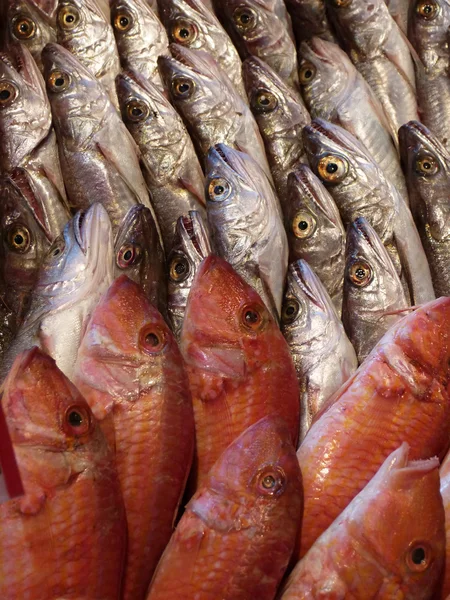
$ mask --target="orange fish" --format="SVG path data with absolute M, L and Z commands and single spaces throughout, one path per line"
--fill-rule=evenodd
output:
M 194 461 L 192 484 L 197 487 L 202 485 L 207 473 L 226 447 L 251 425 L 269 414 L 278 414 L 285 420 L 292 434 L 292 439 L 296 444 L 299 427 L 299 389 L 295 370 L 286 341 L 258 294 L 221 258 L 211 255 L 203 261 L 196 275 L 189 296 L 181 338 L 181 347 L 186 363 L 193 399 L 196 433 L 196 455 Z
M 442 463 L 440 470 L 440 487 L 441 495 L 443 499 L 445 514 L 446 551 L 445 558 L 445 564 L 439 588 L 435 596 L 434 595 L 435 600 L 444 600 L 450 597 L 450 453 L 448 453 Z
M 25 490 L 25 496 L 0 504 L 0 599 L 5 600 L 50 600 L 66 598 L 89 600 L 119 600 L 126 545 L 126 521 L 117 473 L 105 438 L 86 402 L 75 388 L 56 366 L 54 361 L 35 347 L 17 357 L 4 384 L 2 404 Z
M 284 422 L 278 417 L 266 417 L 248 429 L 225 450 L 189 503 L 158 566 L 146 600 L 272 600 L 286 568 L 293 549 L 301 513 L 302 500 L 300 471 L 291 439 L 292 435 Z
M 319 537 L 303 559 L 299 562 L 290 576 L 283 591 L 279 596 L 280 600 L 295 600 L 306 599 L 399 600 L 403 599 L 426 600 L 430 598 L 438 580 L 443 565 L 445 550 L 444 511 L 439 489 L 439 462 L 437 458 L 421 461 L 408 461 L 409 446 L 405 443 L 389 456 L 369 483 L 352 501 L 327 530 Z
M 115 447 L 117 468 L 125 504 L 128 524 L 128 546 L 123 599 L 136 600 L 144 598 L 156 565 L 172 533 L 175 516 L 191 465 L 194 447 L 194 420 L 188 380 L 176 341 L 158 310 L 151 305 L 141 287 L 124 275 L 115 280 L 95 310 L 79 349 L 74 380 Z
M 303 476 L 305 505 L 300 543 L 302 556 L 374 475 L 387 456 L 404 441 L 411 446 L 411 459 L 425 459 L 435 456 L 442 458 L 450 445 L 450 298 L 444 297 L 424 305 L 400 320 L 387 332 L 357 371 L 335 395 L 308 432 L 298 451 L 298 457 Z

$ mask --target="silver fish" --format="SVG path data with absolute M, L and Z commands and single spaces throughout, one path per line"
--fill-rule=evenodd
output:
M 390 257 L 375 231 L 364 218 L 360 217 L 347 229 L 346 265 L 343 300 L 342 319 L 347 333 L 355 349 L 360 363 L 366 358 L 376 344 L 391 326 L 403 316 L 401 310 L 409 307 L 401 282 Z
M 299 444 L 303 440 L 316 414 L 337 389 L 355 372 L 358 365 L 355 351 L 345 332 L 341 321 L 328 294 L 317 276 L 305 260 L 299 260 L 289 265 L 281 319 L 281 330 L 289 346 L 295 366 L 300 387 L 300 429 Z
M 170 55 L 168 47 L 169 43 L 164 27 L 146 0 L 111 0 L 111 18 L 121 63 L 124 69 L 136 70 L 155 85 L 164 91 L 164 86 L 159 73 L 157 61 L 159 55 Z
M 242 67 L 239 55 L 231 40 L 215 15 L 205 4 L 203 0 L 162 0 L 160 4 L 160 17 L 166 28 L 171 42 L 193 49 L 208 52 L 218 63 L 229 78 L 242 98 L 246 101 L 246 95 L 242 78 Z
M 110 24 L 110 12 L 108 3 L 97 0 L 59 0 L 57 16 L 57 41 L 78 58 L 81 63 L 96 77 L 106 90 L 113 104 L 118 108 L 118 103 L 115 88 L 115 77 L 120 71 L 120 61 L 113 30 Z
M 180 216 L 196 209 L 206 217 L 203 173 L 193 145 L 181 118 L 170 103 L 157 88 L 134 72 L 128 71 L 117 77 L 117 90 L 124 122 L 140 149 L 143 171 L 162 233 L 166 254 L 171 251 L 177 221 Z
M 309 114 L 299 93 L 288 87 L 269 66 L 257 57 L 248 57 L 243 64 L 244 80 L 251 108 L 264 141 L 267 156 L 279 198 L 282 203 L 287 193 L 287 179 L 289 172 L 301 162 L 307 162 L 301 134 L 303 127 L 310 122 Z
M 402 126 L 399 132 L 400 145 L 411 201 L 411 209 L 416 222 L 429 263 L 434 287 L 437 297 L 450 295 L 450 158 L 450 154 L 435 135 L 423 125 L 417 122 L 411 122 Z
M 345 251 L 346 235 L 337 206 L 328 191 L 307 165 L 300 165 L 295 172 L 289 173 L 286 200 L 283 204 L 284 219 L 289 245 L 289 259 L 291 263 L 301 258 L 305 259 L 320 279 L 331 298 L 339 315 L 341 314 L 344 270 L 345 266 Z
M 288 262 L 288 245 L 282 219 L 281 207 L 270 182 L 259 165 L 248 155 L 233 149 L 223 144 L 218 144 L 209 151 L 206 165 L 207 213 L 215 248 L 219 256 L 228 261 L 233 267 L 259 294 L 276 319 L 280 316 L 285 276 Z
M 200 156 L 204 159 L 210 147 L 218 143 L 224 143 L 252 156 L 271 179 L 271 174 L 265 153 L 264 146 L 258 127 L 248 106 L 238 93 L 227 76 L 210 55 L 201 51 L 192 50 L 171 43 L 172 58 L 160 57 L 158 61 L 162 76 L 171 98 L 172 102 L 185 121 Z
M 291 15 L 296 39 L 298 44 L 315 36 L 320 37 L 329 41 L 335 41 L 335 37 L 326 10 L 325 0 L 286 0 L 286 5 Z
M 408 24 L 408 14 L 409 10 L 410 0 L 385 0 L 388 7 L 389 11 L 393 18 L 404 34 L 408 33 L 407 32 Z
M 188 215 L 179 217 L 177 222 L 176 235 L 172 251 L 168 257 L 168 315 L 172 330 L 177 340 L 180 340 L 181 333 L 187 301 L 194 277 L 202 260 L 212 253 L 211 244 L 206 226 L 199 212 L 190 211 Z
M 78 213 L 66 226 L 62 235 L 55 240 L 43 263 L 38 282 L 34 290 L 30 309 L 15 339 L 6 353 L 0 369 L 0 378 L 4 379 L 17 354 L 35 345 L 39 347 L 54 358 L 59 368 L 71 379 L 77 352 L 87 320 L 102 294 L 107 290 L 113 279 L 113 244 L 111 224 L 106 212 L 101 204 L 93 204 L 85 214 Z

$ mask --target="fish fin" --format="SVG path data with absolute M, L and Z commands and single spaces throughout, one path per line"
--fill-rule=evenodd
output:
M 195 197 L 200 207 L 205 208 L 206 206 L 206 202 L 204 196 L 204 194 L 199 194 L 198 190 L 185 179 L 181 177 L 178 178 L 178 179 L 180 186 L 184 187 L 191 195 Z

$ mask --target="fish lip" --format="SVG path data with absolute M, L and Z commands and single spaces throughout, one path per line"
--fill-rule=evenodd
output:
M 311 199 L 334 225 L 338 226 L 338 222 L 339 214 L 334 214 L 333 207 L 325 202 L 322 194 L 318 193 L 312 182 L 311 177 L 314 175 L 309 167 L 306 165 L 300 164 L 295 170 L 290 172 L 288 178 L 301 188 L 301 191 Z
M 233 172 L 234 174 L 242 179 L 242 177 L 240 173 L 233 164 L 232 158 L 233 153 L 237 151 L 222 143 L 218 143 L 211 147 L 206 157 L 207 173 L 211 167 L 213 170 L 217 163 L 221 164 L 224 168 Z
M 325 62 L 331 65 L 334 63 L 332 59 L 327 51 L 328 47 L 321 38 L 316 36 L 302 42 L 301 47 L 307 48 L 316 57 L 321 61 Z
M 144 220 L 148 215 L 146 211 L 150 211 L 146 206 L 141 204 L 138 204 L 131 207 L 128 211 L 123 219 L 121 224 L 115 235 L 114 242 L 114 247 L 116 248 L 123 243 L 123 239 L 126 235 L 129 230 L 140 220 Z
M 201 74 L 202 72 L 195 64 L 193 59 L 189 55 L 184 47 L 178 44 L 171 43 L 169 46 L 169 49 L 172 55 L 171 57 L 167 57 L 161 56 L 157 60 L 166 58 L 168 62 L 172 61 L 185 67 L 196 73 Z
M 388 253 L 381 240 L 375 231 L 364 217 L 359 217 L 348 227 L 348 243 L 355 247 L 355 242 L 352 236 L 355 234 L 367 244 L 374 255 L 376 260 L 383 265 L 383 268 L 390 272 L 393 277 L 398 277 L 397 272 Z
M 314 135 L 320 134 L 322 135 L 334 143 L 341 144 L 339 138 L 333 132 L 331 128 L 328 128 L 329 122 L 323 119 L 317 118 L 311 121 L 311 123 L 304 127 L 304 131 L 309 133 L 310 131 Z
M 448 162 L 450 157 L 445 148 L 438 139 L 426 126 L 419 122 L 412 120 L 401 126 L 399 130 L 399 139 L 401 148 L 403 148 L 406 155 L 409 155 L 412 149 L 416 149 L 419 144 L 429 148 L 438 156 L 442 158 L 444 162 Z
M 182 232 L 182 236 L 187 238 L 192 244 L 197 252 L 200 256 L 203 254 L 201 245 L 200 240 L 200 236 L 199 215 L 197 211 L 190 211 L 188 215 L 184 215 L 180 217 L 180 228 Z
M 294 278 L 297 284 L 312 303 L 322 311 L 329 315 L 335 315 L 335 310 L 331 300 L 326 297 L 323 293 L 323 289 L 318 284 L 318 278 L 312 269 L 304 259 L 299 259 L 289 265 L 288 273 Z
M 86 211 L 80 211 L 75 215 L 73 227 L 76 240 L 83 254 L 87 255 L 88 251 L 96 252 L 100 246 L 101 234 L 107 222 L 111 228 L 109 217 L 103 206 L 99 203 L 95 203 Z
M 0 60 L 9 72 L 9 80 L 17 84 L 21 83 L 31 87 L 34 91 L 46 98 L 45 89 L 45 85 L 37 66 L 28 49 L 19 42 L 9 42 L 4 50 L 0 52 Z

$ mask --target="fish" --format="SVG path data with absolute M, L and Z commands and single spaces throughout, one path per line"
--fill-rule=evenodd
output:
M 446 600 L 446 599 L 450 593 L 450 546 L 448 541 L 450 538 L 450 456 L 447 452 L 447 454 L 442 462 L 439 473 L 440 475 L 440 491 L 443 502 L 445 514 L 445 535 L 446 539 L 445 550 L 445 562 L 440 581 L 434 596 L 433 595 L 434 600 Z
M 303 41 L 316 36 L 334 43 L 335 39 L 333 28 L 328 18 L 326 8 L 326 0 L 286 0 L 286 6 L 291 16 L 296 40 L 298 45 Z
M 296 369 L 300 390 L 300 421 L 299 442 L 303 440 L 313 421 L 315 415 L 340 386 L 356 371 L 358 364 L 355 351 L 345 332 L 343 325 L 329 295 L 318 277 L 305 260 L 301 259 L 289 265 L 281 319 L 281 330 L 288 344 Z
M 303 127 L 310 122 L 310 116 L 299 93 L 286 85 L 272 69 L 260 59 L 256 57 L 249 57 L 243 63 L 244 81 L 248 96 L 251 109 L 257 123 L 264 142 L 266 153 L 277 192 L 281 202 L 285 199 L 287 192 L 287 179 L 289 174 L 298 164 L 307 162 L 301 134 Z
M 114 272 L 115 277 L 125 274 L 132 280 L 139 284 L 142 290 L 150 302 L 165 316 L 167 309 L 167 282 L 164 251 L 161 245 L 158 231 L 150 209 L 140 204 L 131 207 L 124 219 L 115 237 L 114 242 L 115 265 Z
M 327 120 L 342 127 L 358 138 L 394 185 L 408 205 L 408 196 L 405 180 L 390 127 L 382 107 L 369 85 L 352 63 L 346 53 L 335 44 L 316 37 L 307 42 L 302 42 L 299 51 L 300 56 L 299 75 L 302 94 L 312 119 L 319 118 Z
M 287 194 L 283 204 L 284 220 L 289 246 L 289 264 L 303 258 L 317 275 L 324 286 L 340 316 L 342 308 L 343 283 L 345 264 L 345 253 L 346 235 L 339 211 L 332 197 L 325 187 L 321 182 L 306 165 L 298 165 L 295 171 L 289 173 L 287 184 Z
M 402 31 L 405 35 L 407 34 L 408 24 L 409 0 L 385 0 L 388 7 L 390 13 Z
M 157 61 L 159 55 L 171 55 L 168 48 L 169 42 L 164 27 L 147 0 L 111 0 L 111 20 L 121 64 L 123 69 L 138 71 L 142 76 L 150 81 L 162 91 L 164 91 L 164 85 L 159 73 Z
M 327 0 L 326 4 L 340 34 L 340 38 L 353 63 L 369 84 L 381 104 L 390 127 L 391 134 L 396 142 L 399 127 L 409 121 L 418 119 L 414 64 L 407 38 L 392 17 L 384 0 L 374 0 L 370 3 L 360 0 L 345 1 Z
M 29 310 L 14 340 L 5 354 L 0 370 L 0 380 L 4 379 L 18 354 L 35 345 L 54 358 L 58 367 L 70 379 L 72 375 L 78 349 L 88 318 L 101 296 L 108 288 L 113 279 L 113 239 L 111 223 L 105 210 L 100 203 L 95 203 L 84 213 L 78 212 L 65 227 L 62 235 L 58 236 L 50 248 L 42 264 L 37 283 L 33 291 Z
M 120 73 L 120 60 L 115 40 L 114 32 L 110 22 L 110 10 L 108 2 L 102 2 L 98 0 L 59 0 L 56 19 L 57 27 L 57 42 L 76 57 L 83 66 L 96 78 L 106 91 L 113 105 L 118 109 L 118 103 L 115 88 L 115 77 Z
M 298 70 L 297 55 L 291 19 L 282 0 L 227 0 L 217 4 L 217 9 L 220 18 L 243 60 L 250 56 L 256 56 L 269 65 L 285 83 L 289 88 L 298 89 Z
M 226 261 L 213 254 L 203 260 L 196 273 L 187 304 L 181 337 L 180 347 L 185 361 L 192 394 L 196 432 L 196 449 L 189 487 L 194 490 L 202 486 L 208 472 L 225 448 L 248 427 L 267 415 L 276 414 L 285 420 L 291 433 L 293 444 L 297 442 L 299 423 L 299 390 L 294 366 L 287 344 L 274 320 L 258 295 L 233 269 Z
M 196 210 L 206 217 L 205 185 L 203 173 L 192 142 L 182 120 L 170 103 L 157 88 L 140 76 L 137 72 L 127 71 L 117 77 L 117 88 L 123 120 L 140 150 L 142 167 L 147 186 L 150 192 L 153 206 L 160 226 L 166 254 L 171 251 L 178 218 L 192 210 Z
M 139 164 L 137 147 L 106 93 L 90 72 L 68 51 L 56 44 L 49 44 L 43 50 L 42 57 L 45 68 L 45 76 L 58 142 L 62 170 L 71 207 L 75 210 L 86 209 L 96 200 L 100 201 L 108 211 L 115 233 L 130 208 L 139 202 L 151 208 L 146 186 Z
M 288 428 L 281 418 L 265 417 L 247 429 L 227 447 L 212 467 L 203 484 L 188 504 L 159 564 L 147 596 L 147 600 L 173 600 L 181 598 L 185 600 L 206 600 L 210 598 L 220 598 L 224 600 L 242 600 L 252 598 L 260 600 L 272 600 L 288 563 L 301 514 L 302 497 L 301 476 Z
M 448 224 L 450 215 L 449 197 L 450 179 L 450 153 L 434 134 L 422 124 L 412 121 L 402 126 L 399 132 L 399 136 L 402 159 L 404 165 L 411 203 L 411 208 L 429 264 L 433 284 L 437 297 L 450 295 L 450 273 L 448 267 L 448 260 L 450 249 L 450 228 Z
M 358 357 L 359 363 L 363 362 L 387 330 L 403 316 L 402 310 L 409 307 L 401 282 L 391 258 L 375 231 L 364 217 L 358 217 L 347 230 L 346 258 L 343 299 L 342 321 Z
M 450 351 L 449 336 L 450 298 L 445 297 L 425 304 L 408 314 L 391 327 L 357 371 L 333 397 L 317 416 L 301 445 L 297 454 L 303 478 L 304 506 L 301 536 L 295 557 L 303 557 L 313 544 L 371 479 L 389 454 L 403 442 L 410 444 L 410 460 L 420 460 L 436 456 L 442 460 L 449 446 L 450 401 L 448 384 Z
M 164 0 L 159 2 L 160 16 L 171 42 L 195 50 L 201 50 L 210 54 L 226 74 L 241 97 L 245 102 L 247 98 L 243 82 L 241 60 L 235 46 L 213 11 L 203 0 Z
M 172 103 L 184 119 L 199 156 L 203 163 L 210 148 L 219 143 L 224 143 L 252 156 L 264 170 L 270 179 L 271 173 L 258 127 L 247 104 L 238 93 L 225 73 L 208 53 L 198 50 L 194 50 L 172 43 L 170 47 L 173 57 L 169 58 L 163 56 L 158 59 L 158 65 Z
M 439 493 L 439 462 L 437 458 L 416 461 L 408 459 L 409 446 L 405 442 L 387 457 L 372 479 L 314 544 L 305 557 L 298 563 L 278 597 L 282 600 L 293 600 L 301 598 L 339 598 L 350 597 L 355 600 L 365 600 L 377 598 L 431 598 L 442 568 L 445 548 L 443 501 Z
M 167 259 L 168 271 L 168 295 L 167 310 L 172 332 L 179 342 L 188 298 L 195 275 L 202 260 L 212 253 L 212 247 L 206 222 L 198 211 L 189 211 L 188 215 L 180 216 L 177 222 L 176 232 L 172 250 Z
M 84 398 L 58 368 L 51 358 L 34 346 L 18 356 L 3 386 L 2 405 L 25 490 L 25 495 L 0 504 L 0 524 L 2 532 L 0 543 L 0 594 L 3 600 L 22 598 L 67 598 L 71 596 L 88 600 L 115 600 L 119 597 L 122 575 L 122 567 L 126 546 L 126 521 L 114 459 L 97 422 Z
M 259 165 L 248 155 L 233 149 L 223 144 L 217 144 L 208 152 L 206 166 L 207 215 L 215 249 L 218 255 L 227 260 L 246 282 L 256 290 L 276 320 L 280 317 L 284 283 L 288 262 L 288 243 L 283 224 L 281 208 L 272 186 Z
M 373 158 L 359 141 L 346 130 L 320 119 L 316 119 L 303 130 L 304 144 L 312 170 L 328 188 L 340 211 L 343 222 L 346 227 L 358 217 L 363 215 L 375 230 L 388 251 L 401 278 L 405 291 L 414 305 L 432 300 L 434 296 L 430 270 L 417 229 L 408 206 Z
M 448 38 L 448 30 L 450 26 L 450 0 L 415 0 L 410 2 L 408 18 L 408 37 L 418 57 L 416 64 L 416 74 L 417 96 L 419 109 L 420 121 L 435 134 L 450 153 L 450 126 L 448 122 L 448 116 L 450 109 L 450 79 L 448 74 L 450 67 L 450 58 Z
M 101 426 L 113 428 L 116 464 L 128 521 L 128 545 L 122 599 L 129 600 L 144 597 L 154 570 L 172 534 L 172 526 L 191 465 L 194 447 L 194 420 L 189 386 L 181 355 L 176 342 L 161 314 L 148 300 L 142 289 L 125 275 L 121 275 L 113 283 L 93 312 L 80 346 L 74 371 L 74 383 L 83 395 Z

